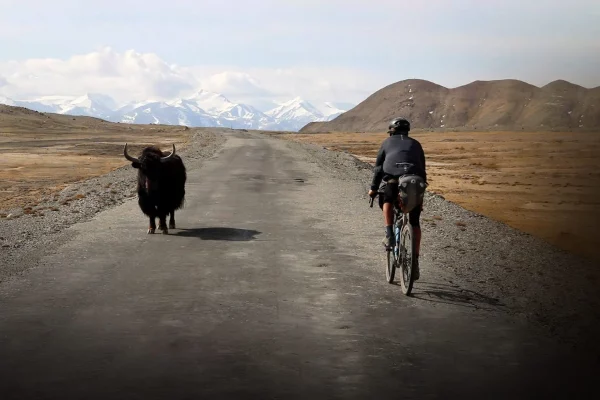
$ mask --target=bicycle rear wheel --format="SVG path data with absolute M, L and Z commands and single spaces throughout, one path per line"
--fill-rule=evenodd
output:
M 407 297 L 411 293 L 413 286 L 413 271 L 415 248 L 413 229 L 410 224 L 406 224 L 403 228 L 401 232 L 399 265 L 401 277 L 400 278 L 402 291 Z

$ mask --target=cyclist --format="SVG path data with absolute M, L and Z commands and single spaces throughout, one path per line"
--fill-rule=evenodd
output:
M 389 137 L 384 140 L 377 155 L 369 196 L 375 197 L 380 184 L 384 180 L 383 200 L 380 195 L 379 202 L 383 212 L 386 229 L 386 236 L 383 242 L 388 249 L 395 246 L 395 237 L 393 231 L 393 203 L 400 200 L 400 185 L 404 182 L 403 177 L 408 175 L 420 177 L 426 185 L 427 179 L 424 150 L 417 140 L 408 136 L 410 129 L 410 122 L 403 118 L 394 118 L 389 125 Z M 409 213 L 409 221 L 413 228 L 415 244 L 415 264 L 414 279 L 418 280 L 419 276 L 418 260 L 421 240 L 420 215 L 423 208 L 423 200 L 424 187 L 416 190 L 406 190 L 412 198 L 408 199 L 409 203 L 417 202 Z M 403 203 L 407 203 L 406 198 Z

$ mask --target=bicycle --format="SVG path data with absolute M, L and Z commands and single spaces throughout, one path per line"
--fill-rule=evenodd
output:
M 409 212 L 402 212 L 402 208 L 398 201 L 394 201 L 394 214 L 393 225 L 396 245 L 392 248 L 386 247 L 387 256 L 386 277 L 387 282 L 391 284 L 394 280 L 396 268 L 400 268 L 401 272 L 400 282 L 403 294 L 410 295 L 414 284 L 413 273 L 415 267 L 414 256 L 416 249 L 416 245 L 413 239 L 414 235 L 413 227 L 409 222 Z M 370 205 L 371 208 L 376 197 L 384 194 L 380 188 L 374 197 L 371 198 Z

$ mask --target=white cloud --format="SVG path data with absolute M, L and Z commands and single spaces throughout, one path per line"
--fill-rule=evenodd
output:
M 243 97 L 246 96 L 270 96 L 271 94 L 261 86 L 260 82 L 248 73 L 236 71 L 224 71 L 219 73 L 211 75 L 206 78 L 201 80 L 201 86 L 206 90 L 230 95 Z
M 263 108 L 277 101 L 286 101 L 297 96 L 313 101 L 341 101 L 358 102 L 386 83 L 379 82 L 364 71 L 345 68 L 296 67 L 292 68 L 252 68 L 244 70 L 229 66 L 197 66 L 185 67 L 169 64 L 154 53 L 141 53 L 131 50 L 119 52 L 107 47 L 94 52 L 65 59 L 45 58 L 0 63 L 0 94 L 17 99 L 27 99 L 48 95 L 75 96 L 90 92 L 102 93 L 112 96 L 119 102 L 146 100 L 162 100 L 189 95 L 200 88 L 224 94 L 233 101 L 244 102 Z
M 98 51 L 83 55 L 77 55 L 65 60 L 57 59 L 31 59 L 20 62 L 12 61 L 0 64 L 0 73 L 4 75 L 10 84 L 10 89 L 3 90 L 4 94 L 15 98 L 48 95 L 77 95 L 89 92 L 97 92 L 109 94 L 122 102 L 136 99 L 153 99 L 170 98 L 177 95 L 182 91 L 194 89 L 198 84 L 195 76 L 184 68 L 169 65 L 155 54 L 149 53 L 143 54 L 130 50 L 120 54 L 110 48 L 104 48 Z
M 275 101 L 286 101 L 296 97 L 301 97 L 310 101 L 318 102 L 331 101 L 359 103 L 373 92 L 390 83 L 382 77 L 357 69 L 333 67 L 250 68 L 245 70 L 229 66 L 222 67 L 204 67 L 192 68 L 196 75 L 202 77 L 201 84 L 204 89 L 221 93 L 228 97 L 233 101 L 261 104 L 271 104 Z

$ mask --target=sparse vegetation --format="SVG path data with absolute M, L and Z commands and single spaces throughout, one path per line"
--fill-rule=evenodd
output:
M 497 163 L 493 162 L 488 162 L 490 163 L 483 164 L 484 167 L 488 169 L 498 170 L 499 169 L 499 165 Z

